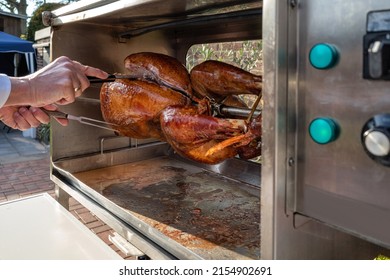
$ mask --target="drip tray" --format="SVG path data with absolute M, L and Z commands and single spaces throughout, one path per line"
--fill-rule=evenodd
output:
M 130 214 L 171 239 L 205 259 L 260 259 L 260 189 L 251 185 L 237 181 L 190 164 L 165 156 L 161 157 L 86 171 L 73 173 L 75 178 Z

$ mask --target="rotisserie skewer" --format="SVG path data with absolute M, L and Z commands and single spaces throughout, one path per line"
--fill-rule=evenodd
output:
M 113 128 L 117 126 L 118 125 L 111 123 L 81 116 L 76 116 L 65 113 L 57 110 L 58 111 L 51 111 L 41 108 L 44 112 L 50 116 L 58 118 L 60 118 L 77 121 L 80 123 L 88 125 L 113 131 L 117 132 L 117 129 Z

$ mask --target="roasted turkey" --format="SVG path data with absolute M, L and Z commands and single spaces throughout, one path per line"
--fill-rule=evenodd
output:
M 193 90 L 199 98 L 206 97 L 213 98 L 218 102 L 222 101 L 225 97 L 236 96 L 242 94 L 249 94 L 260 95 L 262 88 L 262 77 L 253 74 L 235 66 L 220 61 L 208 60 L 193 67 L 190 73 L 190 77 Z
M 168 87 L 172 89 L 183 93 L 190 98 L 192 97 L 192 88 L 189 74 L 184 65 L 174 58 L 167 55 L 157 53 L 145 52 L 128 55 L 125 59 L 124 62 L 125 67 L 130 75 L 134 75 L 134 78 L 139 79 L 152 81 L 160 85 Z
M 214 102 L 223 103 L 227 105 L 241 107 L 246 106 L 237 98 L 237 94 L 254 94 L 258 96 L 261 94 L 261 77 L 222 62 L 207 61 L 194 67 L 191 73 L 176 59 L 163 54 L 151 53 L 134 53 L 125 58 L 125 66 L 134 79 L 118 79 L 113 82 L 103 84 L 100 94 L 102 115 L 106 122 L 113 123 L 121 135 L 139 139 L 144 138 L 155 138 L 169 143 L 176 152 L 182 156 L 195 161 L 208 164 L 216 164 L 237 155 L 246 159 L 261 155 L 261 115 L 248 121 L 239 119 L 216 117 L 210 109 Z
M 261 118 L 257 117 L 252 123 L 254 131 L 251 126 L 247 133 L 247 126 L 245 120 L 235 119 L 228 119 L 218 118 L 202 114 L 198 114 L 195 106 L 169 106 L 162 112 L 160 120 L 161 126 L 168 143 L 172 146 L 175 151 L 182 156 L 198 162 L 209 164 L 215 164 L 221 162 L 238 154 L 243 158 L 248 159 L 260 155 L 261 150 L 258 142 L 261 136 Z
M 110 123 L 116 124 L 116 128 L 119 132 L 122 135 L 137 139 L 154 138 L 164 141 L 167 141 L 161 129 L 160 120 L 160 113 L 169 106 L 176 105 L 188 105 L 192 102 L 189 98 L 178 92 L 166 87 L 148 81 L 124 79 L 118 79 L 114 82 L 103 84 L 101 90 L 101 107 L 104 119 Z

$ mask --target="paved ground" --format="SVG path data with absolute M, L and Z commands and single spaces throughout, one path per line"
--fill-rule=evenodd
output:
M 49 147 L 42 144 L 36 140 L 29 137 L 23 137 L 23 132 L 16 130 L 12 130 L 8 131 L 8 129 L 3 127 L 1 122 L 0 145 L 0 164 L 6 164 L 41 159 L 48 155 L 49 151 Z
M 8 131 L 7 129 L 3 129 L 3 124 L 0 122 L 0 202 L 7 201 L 44 192 L 46 192 L 55 197 L 54 188 L 54 183 L 50 180 L 49 153 L 49 147 L 42 144 L 35 139 L 23 137 L 22 132 L 15 130 Z M 133 259 L 133 257 L 126 257 L 109 241 L 108 236 L 114 233 L 112 229 L 95 216 L 87 209 L 77 202 L 75 199 L 71 198 L 70 203 L 70 210 L 72 214 L 121 256 L 126 259 Z

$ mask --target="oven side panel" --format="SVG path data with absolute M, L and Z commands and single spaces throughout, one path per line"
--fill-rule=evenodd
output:
M 297 211 L 303 214 L 314 218 L 381 245 L 390 247 L 390 227 L 388 222 L 390 218 L 390 169 L 385 164 L 375 161 L 366 153 L 362 139 L 366 122 L 378 114 L 390 113 L 390 82 L 382 79 L 377 80 L 364 78 L 364 71 L 367 66 L 363 62 L 365 49 L 364 38 L 367 33 L 367 22 L 369 13 L 375 11 L 390 10 L 389 1 L 333 1 L 299 1 L 298 16 L 298 35 L 299 55 L 297 97 L 298 165 Z M 334 140 L 327 143 L 319 143 L 316 133 L 320 131 L 316 125 L 324 120 L 332 122 L 337 126 L 334 132 Z M 335 58 L 335 62 L 327 68 L 318 68 L 318 60 L 322 57 L 316 53 L 317 48 L 334 48 L 330 55 Z M 387 21 L 390 20 L 390 13 L 387 13 Z M 328 23 L 331 15 L 332 24 Z
M 264 1 L 263 33 L 264 63 L 264 101 L 266 105 L 263 111 L 263 150 L 261 212 L 261 254 L 263 259 L 371 259 L 381 253 L 389 252 L 381 246 L 389 235 L 387 230 L 375 223 L 375 211 L 382 211 L 388 214 L 389 187 L 389 169 L 371 160 L 364 152 L 360 140 L 360 133 L 363 125 L 371 116 L 389 109 L 388 82 L 380 81 L 364 81 L 362 77 L 363 53 L 363 40 L 367 10 L 385 8 L 385 1 L 329 1 L 287 1 Z M 343 126 L 338 139 L 324 146 L 314 143 L 308 132 L 310 121 L 319 116 L 332 116 Z M 313 68 L 308 60 L 309 51 L 314 44 L 331 42 L 340 48 L 340 60 L 334 68 L 321 71 Z M 367 230 L 377 233 L 375 239 Z M 345 202 L 354 202 L 353 208 Z M 374 212 L 366 211 L 371 207 Z
M 335 258 L 334 253 L 338 243 L 333 238 L 337 233 L 329 228 L 309 219 L 302 218 L 294 213 L 295 193 L 295 132 L 294 128 L 295 118 L 295 110 L 290 101 L 288 91 L 294 88 L 296 83 L 294 72 L 296 63 L 296 46 L 291 47 L 290 37 L 296 33 L 295 26 L 290 26 L 294 19 L 295 7 L 291 7 L 288 1 L 264 1 L 263 33 L 264 79 L 263 96 L 265 105 L 263 111 L 262 181 L 261 204 L 261 253 L 262 259 L 328 259 Z

